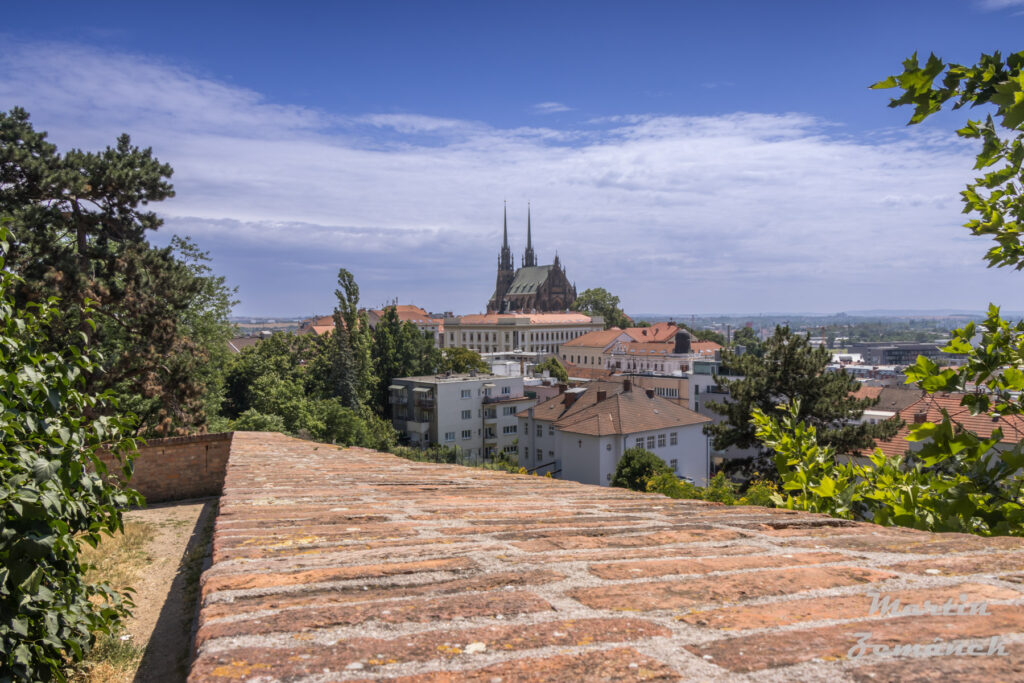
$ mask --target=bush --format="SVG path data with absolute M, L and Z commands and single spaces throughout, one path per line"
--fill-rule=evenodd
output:
M 56 299 L 16 308 L 12 293 L 19 280 L 3 269 L 10 233 L 0 224 L 0 470 L 0 673 L 0 679 L 44 680 L 63 679 L 62 668 L 85 657 L 95 643 L 97 634 L 113 634 L 132 603 L 105 583 L 88 584 L 79 555 L 82 542 L 96 547 L 102 532 L 112 534 L 123 529 L 121 508 L 142 501 L 138 494 L 103 479 L 108 470 L 96 454 L 101 446 L 126 459 L 136 446 L 127 436 L 133 425 L 130 420 L 115 416 L 90 417 L 115 407 L 110 395 L 89 395 L 84 391 L 86 376 L 99 371 L 96 358 L 71 345 L 58 352 L 45 351 L 50 323 L 59 315 Z M 122 474 L 131 473 L 126 463 Z
M 653 476 L 673 472 L 663 460 L 653 453 L 642 448 L 635 447 L 626 450 L 619 461 L 611 483 L 613 487 L 627 488 L 636 491 L 646 491 L 648 482 Z

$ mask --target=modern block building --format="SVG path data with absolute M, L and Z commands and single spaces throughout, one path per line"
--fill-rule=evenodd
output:
M 408 439 L 409 445 L 424 448 L 434 444 L 458 447 L 469 457 L 492 458 L 502 453 L 516 453 L 518 445 L 518 412 L 535 404 L 536 398 L 524 393 L 523 377 L 473 373 L 400 378 L 392 379 L 389 387 L 393 426 Z

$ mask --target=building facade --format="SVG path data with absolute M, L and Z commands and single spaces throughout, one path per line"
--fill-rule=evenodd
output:
M 518 271 L 515 266 L 508 240 L 507 213 L 506 207 L 504 223 L 503 243 L 499 253 L 495 289 L 487 305 L 487 313 L 528 312 L 548 312 L 567 311 L 576 299 L 576 287 L 569 281 L 557 253 L 551 265 L 538 265 L 532 242 L 532 229 L 530 213 L 528 208 L 527 246 Z
M 519 465 L 540 475 L 550 471 L 556 477 L 588 484 L 607 486 L 611 481 L 620 459 L 627 449 L 639 446 L 656 454 L 679 476 L 686 478 L 701 486 L 706 485 L 710 475 L 710 452 L 703 426 L 709 419 L 677 403 L 660 396 L 652 389 L 638 389 L 629 379 L 622 382 L 596 382 L 584 389 L 571 389 L 543 403 L 520 412 Z
M 525 394 L 522 376 L 468 374 L 394 378 L 389 386 L 389 401 L 392 406 L 392 421 L 396 430 L 406 438 L 410 446 L 425 448 L 432 445 L 458 447 L 469 457 L 492 458 L 504 453 L 516 454 L 518 444 L 518 412 L 535 404 L 537 399 Z
M 444 347 L 466 347 L 481 353 L 511 353 L 516 352 L 556 354 L 561 344 L 587 333 L 604 327 L 603 318 L 579 313 L 489 313 L 454 317 L 444 319 Z

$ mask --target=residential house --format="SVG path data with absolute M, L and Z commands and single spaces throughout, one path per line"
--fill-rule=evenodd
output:
M 595 382 L 584 388 L 568 389 L 554 398 L 519 413 L 520 431 L 519 463 L 524 468 L 541 473 L 551 472 L 560 478 L 591 484 L 608 485 L 625 450 L 641 446 L 662 458 L 678 476 L 687 478 L 702 486 L 707 483 L 710 467 L 708 440 L 701 427 L 710 420 L 679 404 L 657 395 L 654 389 L 639 389 L 628 379 L 621 382 Z

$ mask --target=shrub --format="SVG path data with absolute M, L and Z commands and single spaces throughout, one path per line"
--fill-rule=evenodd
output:
M 613 487 L 627 488 L 636 491 L 647 491 L 648 480 L 657 475 L 673 472 L 663 460 L 653 453 L 642 448 L 635 447 L 626 450 L 619 461 L 611 483 Z
M 12 293 L 19 280 L 3 268 L 11 233 L 0 223 L 0 469 L 0 673 L 0 679 L 42 680 L 63 679 L 62 668 L 85 657 L 95 643 L 97 634 L 112 635 L 132 603 L 105 583 L 87 583 L 79 555 L 82 542 L 95 547 L 102 535 L 123 530 L 121 508 L 141 501 L 141 496 L 104 477 L 108 469 L 96 454 L 101 445 L 121 459 L 136 449 L 133 441 L 125 436 L 133 426 L 130 420 L 118 416 L 90 417 L 110 410 L 115 404 L 110 395 L 89 395 L 84 389 L 87 376 L 100 370 L 95 357 L 88 356 L 83 334 L 83 348 L 68 346 L 57 352 L 44 350 L 50 325 L 59 313 L 55 298 L 17 309 Z M 129 464 L 124 464 L 123 475 L 130 474 Z

